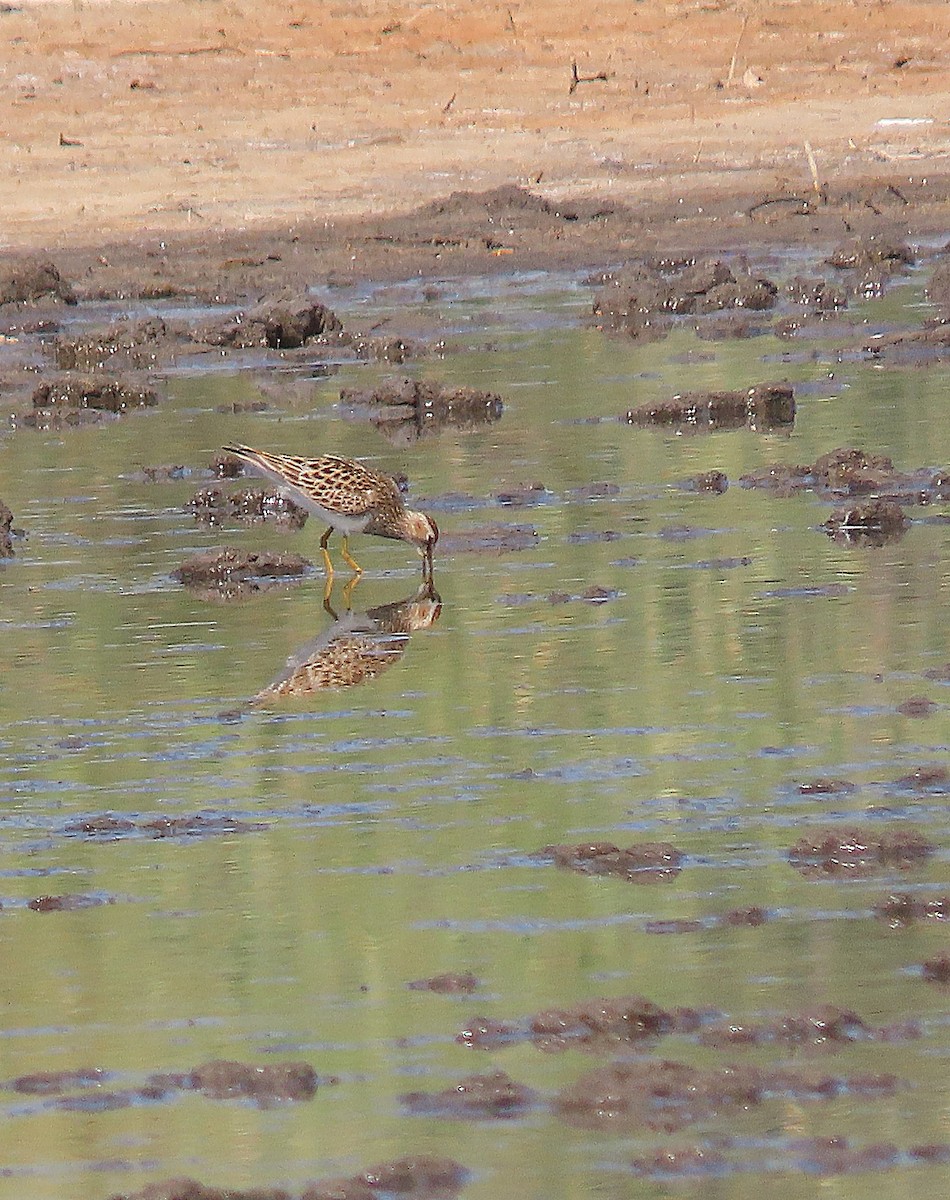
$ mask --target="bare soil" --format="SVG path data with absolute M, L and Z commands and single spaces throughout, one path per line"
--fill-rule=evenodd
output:
M 766 4 L 750 0 L 603 0 L 594 6 L 551 0 L 473 4 L 458 0 L 340 0 L 327 6 L 269 0 L 10 0 L 0 6 L 3 57 L 0 63 L 0 251 L 46 251 L 84 296 L 190 294 L 225 298 L 285 285 L 609 263 L 652 250 L 840 240 L 853 232 L 939 238 L 950 225 L 950 8 L 941 0 L 792 0 Z

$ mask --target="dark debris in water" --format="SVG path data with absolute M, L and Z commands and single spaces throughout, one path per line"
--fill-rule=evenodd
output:
M 0 501 L 0 559 L 12 557 L 14 553 L 13 548 L 12 530 L 13 514 L 6 504 Z
M 530 1041 L 539 1049 L 546 1052 L 559 1052 L 573 1047 L 600 1053 L 613 1052 L 623 1045 L 642 1042 L 676 1033 L 692 1033 L 698 1029 L 703 1018 L 696 1010 L 685 1008 L 666 1010 L 642 996 L 634 996 L 594 999 L 569 1007 L 543 1010 L 521 1023 L 505 1023 L 492 1018 L 476 1017 L 457 1035 L 456 1042 L 482 1049 L 494 1049 L 518 1042 Z
M 562 868 L 589 875 L 613 875 L 631 882 L 649 883 L 670 881 L 680 873 L 685 855 L 669 842 L 650 842 L 636 843 L 623 849 L 609 842 L 593 842 L 574 845 L 551 845 L 542 850 L 540 857 Z
M 921 970 L 923 978 L 929 982 L 933 982 L 941 984 L 950 984 L 950 954 L 942 952 L 927 960 L 922 965 Z
M 744 428 L 767 430 L 793 425 L 796 411 L 793 386 L 786 383 L 763 383 L 735 391 L 707 391 L 678 394 L 666 401 L 643 404 L 621 415 L 620 420 L 626 424 L 642 426 L 667 426 L 698 431 L 707 431 Z
M 811 464 L 774 463 L 742 476 L 740 482 L 743 487 L 768 490 L 779 496 L 788 496 L 807 490 L 813 491 L 824 499 L 833 501 L 854 497 L 866 497 L 899 505 L 926 504 L 950 497 L 950 474 L 942 469 L 920 468 L 909 473 L 896 470 L 890 457 L 851 447 L 839 447 L 820 456 Z M 831 532 L 847 532 L 848 527 L 872 529 L 880 526 L 890 532 L 897 530 L 900 524 L 896 512 L 889 509 L 864 509 L 856 505 L 840 513 Z M 844 518 L 849 512 L 853 515 L 850 521 Z
M 522 1115 L 538 1104 L 538 1095 L 534 1090 L 513 1080 L 501 1070 L 485 1074 L 474 1074 L 467 1076 L 454 1085 L 436 1093 L 411 1092 L 400 1097 L 402 1104 L 411 1114 L 446 1119 L 476 1120 L 481 1119 L 508 1119 Z
M 856 1146 L 847 1137 L 831 1135 L 827 1137 L 772 1141 L 750 1153 L 750 1147 L 738 1147 L 734 1158 L 724 1152 L 734 1148 L 724 1139 L 717 1139 L 712 1144 L 678 1145 L 636 1157 L 630 1163 L 630 1170 L 635 1176 L 659 1180 L 722 1176 L 736 1173 L 763 1172 L 787 1175 L 793 1173 L 824 1176 L 876 1173 L 901 1165 L 950 1163 L 950 1145 L 942 1144 L 915 1145 L 902 1152 L 892 1143 L 878 1143 Z
M 154 407 L 158 402 L 156 391 L 146 385 L 108 375 L 88 375 L 64 374 L 38 385 L 32 395 L 32 408 L 13 417 L 13 425 L 41 430 L 58 430 L 97 424 L 112 420 L 134 409 Z
M 728 477 L 723 471 L 713 469 L 690 477 L 683 481 L 682 487 L 688 491 L 711 494 L 724 494 L 728 488 Z
M 663 261 L 630 263 L 618 273 L 600 277 L 602 284 L 593 299 L 593 312 L 599 328 L 628 336 L 642 342 L 659 340 L 669 334 L 676 316 L 708 314 L 728 310 L 762 311 L 774 307 L 778 289 L 771 280 L 739 270 L 737 275 L 726 262 L 719 260 L 678 262 L 667 259 Z
M 74 305 L 78 302 L 73 285 L 64 279 L 56 265 L 50 260 L 32 256 L 15 256 L 0 262 L 0 305 L 33 303 L 39 300 L 49 299 L 69 305 Z
M 266 552 L 249 552 L 230 547 L 197 554 L 171 573 L 172 577 L 204 599 L 227 601 L 243 599 L 260 591 L 267 581 L 272 583 L 299 579 L 311 569 L 313 564 L 298 554 Z
M 37 1072 L 17 1077 L 5 1085 L 17 1093 L 40 1096 L 55 1096 L 79 1089 L 100 1086 L 108 1077 L 106 1072 L 100 1068 L 79 1068 L 71 1070 Z
M 468 1171 L 451 1159 L 426 1155 L 413 1155 L 377 1164 L 356 1175 L 312 1183 L 293 1193 L 280 1186 L 256 1187 L 246 1190 L 208 1186 L 190 1178 L 180 1177 L 150 1183 L 138 1191 L 112 1195 L 109 1200 L 389 1200 L 398 1195 L 403 1200 L 451 1200 L 460 1193 L 468 1179 Z
M 27 905 L 30 910 L 43 913 L 56 912 L 73 912 L 115 903 L 114 897 L 95 894 L 77 893 L 68 893 L 59 895 L 45 895 L 30 900 Z
M 246 524 L 259 524 L 272 519 L 279 525 L 290 530 L 298 530 L 304 526 L 308 517 L 308 511 L 282 494 L 279 490 L 251 486 L 229 494 L 216 487 L 200 488 L 185 506 L 199 522 L 214 526 L 220 525 L 230 520 Z
M 851 794 L 856 791 L 856 785 L 850 780 L 839 777 L 824 776 L 801 782 L 798 788 L 800 794 L 811 796 L 834 796 Z
M 822 1005 L 766 1021 L 717 1021 L 703 1027 L 699 1040 L 704 1045 L 719 1049 L 732 1049 L 765 1045 L 792 1047 L 810 1046 L 831 1049 L 856 1042 L 889 1042 L 921 1036 L 917 1025 L 872 1028 L 856 1012 L 831 1005 Z
M 892 500 L 876 498 L 844 508 L 835 509 L 822 526 L 831 538 L 847 543 L 880 546 L 900 539 L 908 529 L 910 523 L 901 505 Z
M 940 707 L 936 702 L 925 696 L 919 695 L 914 695 L 900 702 L 897 706 L 897 712 L 903 716 L 913 718 L 929 718 Z
M 477 990 L 480 985 L 479 979 L 470 972 L 462 973 L 446 973 L 429 978 L 411 981 L 406 985 L 410 990 L 429 991 L 439 994 L 469 994 Z
M 895 780 L 895 786 L 912 790 L 918 792 L 929 792 L 935 794 L 944 794 L 950 791 L 950 770 L 940 765 L 921 765 Z
M 340 393 L 340 404 L 368 410 L 371 423 L 393 444 L 405 445 L 448 428 L 463 431 L 471 431 L 483 428 L 500 420 L 504 410 L 504 402 L 498 394 L 467 387 L 448 387 L 436 381 L 404 379 L 396 382 L 386 382 L 373 389 L 343 388 Z
M 861 876 L 887 868 L 906 870 L 921 866 L 935 852 L 935 846 L 915 830 L 875 831 L 857 828 L 832 828 L 818 831 L 801 839 L 792 846 L 788 853 L 789 863 L 804 876 L 813 878 Z
M 906 928 L 918 921 L 950 921 L 950 895 L 930 897 L 908 892 L 896 892 L 889 894 L 886 898 L 875 905 L 873 911 L 876 917 L 887 922 L 894 928 Z
M 540 536 L 534 527 L 529 525 L 500 523 L 461 530 L 454 530 L 441 536 L 439 544 L 440 553 L 471 553 L 487 555 L 495 555 L 532 549 L 540 543 Z
M 854 1091 L 860 1094 L 892 1095 L 899 1086 L 894 1076 L 878 1077 L 871 1094 L 867 1077 L 858 1080 L 779 1068 L 771 1070 L 748 1066 L 698 1067 L 668 1060 L 651 1059 L 632 1062 L 617 1061 L 588 1072 L 557 1094 L 554 1110 L 566 1123 L 588 1129 L 644 1128 L 669 1133 L 710 1118 L 733 1114 L 731 1119 L 774 1098 L 798 1102 L 827 1100 Z
M 177 837 L 194 838 L 235 835 L 262 830 L 268 827 L 263 822 L 249 822 L 230 816 L 210 811 L 178 816 L 144 817 L 129 818 L 107 813 L 81 818 L 67 822 L 63 829 L 64 835 L 102 841 L 113 841 L 130 837 L 160 838 Z

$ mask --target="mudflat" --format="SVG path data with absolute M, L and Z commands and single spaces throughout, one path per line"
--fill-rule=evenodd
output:
M 605 0 L 592 7 L 559 0 L 483 4 L 348 0 L 326 6 L 251 0 L 14 0 L 1 6 L 0 252 L 46 251 L 85 295 L 191 293 L 225 298 L 278 284 L 608 264 L 647 251 L 839 240 L 855 232 L 920 237 L 945 233 L 950 211 L 950 10 L 945 3 L 807 0 L 765 5 L 710 1 Z

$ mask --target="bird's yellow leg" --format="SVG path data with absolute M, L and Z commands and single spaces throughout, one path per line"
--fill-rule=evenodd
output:
M 331 568 L 326 578 L 325 583 L 323 602 L 323 606 L 325 610 L 335 622 L 338 619 L 337 614 L 331 606 L 330 601 L 334 585 L 334 576 Z
M 320 545 L 323 557 L 326 573 L 332 589 L 332 579 L 334 572 L 328 549 L 328 544 L 329 538 L 332 532 L 332 525 L 324 533 L 320 541 Z
M 362 574 L 362 569 L 357 562 L 353 559 L 349 553 L 348 542 L 348 537 L 344 533 L 341 546 L 341 552 L 345 562 L 347 563 L 357 576 Z
M 344 586 L 342 591 L 342 595 L 347 613 L 351 608 L 351 595 L 353 590 L 360 580 L 361 574 L 356 572 Z

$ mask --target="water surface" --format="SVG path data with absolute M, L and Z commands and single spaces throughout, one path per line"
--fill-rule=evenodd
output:
M 411 374 L 498 391 L 507 403 L 501 422 L 474 432 L 450 431 L 398 450 L 336 405 L 341 386 L 371 384 L 393 369 L 349 364 L 327 378 L 252 370 L 172 373 L 162 405 L 105 428 L 5 436 L 0 491 L 26 536 L 0 571 L 0 997 L 0 1078 L 97 1066 L 108 1075 L 77 1107 L 1 1089 L 0 1198 L 102 1197 L 182 1173 L 225 1187 L 288 1186 L 410 1152 L 448 1154 L 474 1171 L 466 1196 L 664 1196 L 672 1185 L 632 1177 L 630 1160 L 669 1146 L 732 1144 L 715 1195 L 739 1200 L 767 1183 L 789 1198 L 815 1194 L 798 1138 L 844 1136 L 856 1147 L 893 1142 L 899 1157 L 877 1178 L 848 1173 L 834 1182 L 839 1196 L 945 1196 L 950 1171 L 910 1160 L 911 1147 L 949 1141 L 947 989 L 921 980 L 919 965 L 947 947 L 945 925 L 924 921 L 897 931 L 871 912 L 894 889 L 934 897 L 947 889 L 947 795 L 894 783 L 921 765 L 950 767 L 948 686 L 924 675 L 950 659 L 946 507 L 916 508 L 906 537 L 877 549 L 833 542 L 818 527 L 830 510 L 810 493 L 783 499 L 739 486 L 740 475 L 771 461 L 806 462 L 840 444 L 890 454 L 899 468 L 950 464 L 946 368 L 888 370 L 840 350 L 842 337 L 707 343 L 688 330 L 641 348 L 585 327 L 589 295 L 578 283 L 535 280 L 443 290 L 439 312 L 454 352 L 412 365 Z M 191 553 L 224 544 L 318 555 L 318 530 L 200 526 L 183 507 L 203 479 L 147 484 L 135 471 L 160 462 L 203 468 L 222 443 L 238 440 L 286 452 L 342 452 L 410 476 L 413 502 L 431 509 L 446 535 L 434 578 L 443 608 L 362 685 L 249 704 L 302 645 L 328 632 L 321 575 L 238 602 L 216 603 L 188 592 L 169 576 Z M 628 993 L 755 1022 L 824 1002 L 853 1010 L 874 1028 L 917 1019 L 919 1039 L 860 1040 L 831 1055 L 773 1046 L 716 1052 L 683 1034 L 635 1049 L 681 1063 L 814 1067 L 838 1077 L 894 1072 L 902 1086 L 878 1099 L 847 1093 L 808 1103 L 781 1097 L 680 1131 L 572 1128 L 545 1105 L 511 1121 L 466 1122 L 407 1115 L 400 1095 L 446 1088 L 471 1072 L 503 1069 L 547 1100 L 604 1060 L 575 1050 L 545 1055 L 529 1042 L 482 1052 L 454 1040 L 476 1014 L 517 1022 L 542 1009 Z M 733 388 L 782 377 L 797 384 L 795 428 L 693 435 L 627 427 L 616 414 L 691 387 Z M 311 1062 L 325 1082 L 311 1102 L 262 1107 L 190 1093 L 113 1108 L 95 1097 L 141 1087 L 151 1072 L 184 1071 L 211 1059 Z M 788 864 L 787 849 L 810 828 L 919 829 L 938 849 L 924 864 L 844 879 L 807 879 Z M 670 841 L 687 856 L 676 878 L 652 886 L 558 871 L 535 856 L 548 843 Z M 419 562 L 404 544 L 357 538 L 353 549 L 367 571 L 350 598 L 356 614 L 414 597 Z M 154 838 L 145 823 L 204 812 L 246 822 L 245 832 Z M 496 552 L 461 547 L 462 534 L 502 522 L 536 531 L 527 548 Z M 917 281 L 862 311 L 869 331 L 916 318 Z M 423 300 L 409 288 L 342 298 L 365 320 Z M 441 996 L 405 985 L 449 970 L 478 976 L 475 995 Z M 112 839 L 69 834 L 70 822 L 105 814 L 132 819 L 134 831 Z M 731 480 L 722 496 L 688 491 L 682 481 L 716 468 Z M 29 900 L 71 893 L 88 900 L 80 911 L 33 912 Z M 767 910 L 763 927 L 724 926 L 717 918 L 749 904 Z M 801 794 L 800 784 L 830 775 L 856 785 L 840 795 Z M 926 719 L 901 714 L 900 704 L 922 694 L 937 703 Z M 269 411 L 235 415 L 218 409 L 264 395 Z M 657 923 L 689 920 L 700 928 L 665 936 Z M 540 482 L 522 505 L 494 499 Z

